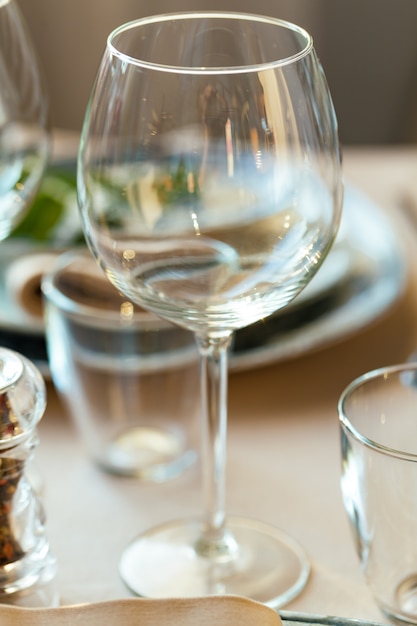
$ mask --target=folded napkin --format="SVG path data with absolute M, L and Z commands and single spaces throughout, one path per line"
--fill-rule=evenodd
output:
M 0 626 L 115 626 L 119 625 L 126 626 L 282 626 L 281 619 L 275 611 L 260 603 L 237 596 L 208 596 L 210 597 L 187 599 L 163 599 L 157 600 L 136 598 L 55 608 L 23 608 L 5 605 L 0 605 Z

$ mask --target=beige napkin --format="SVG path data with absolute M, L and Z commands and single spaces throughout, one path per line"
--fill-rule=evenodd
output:
M 277 613 L 261 603 L 235 596 L 210 596 L 205 598 L 185 599 L 129 599 L 55 608 L 23 608 L 5 605 L 0 605 L 0 626 L 282 626 L 281 620 Z

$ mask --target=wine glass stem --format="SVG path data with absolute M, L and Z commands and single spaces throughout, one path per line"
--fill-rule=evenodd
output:
M 202 415 L 202 455 L 203 489 L 205 513 L 205 521 L 203 533 L 196 545 L 196 551 L 200 556 L 226 558 L 234 555 L 236 548 L 233 538 L 225 526 L 225 483 L 227 416 L 228 351 L 231 341 L 232 333 L 225 337 L 215 338 L 196 336 L 200 354 Z

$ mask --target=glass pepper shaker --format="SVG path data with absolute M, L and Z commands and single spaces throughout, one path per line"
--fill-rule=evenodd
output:
M 31 483 L 28 464 L 31 460 L 38 441 L 37 432 L 37 425 L 43 414 L 46 406 L 46 391 L 43 379 L 36 367 L 28 359 L 10 349 L 0 348 L 0 603 L 17 604 L 25 606 L 49 606 L 57 603 L 55 587 L 53 583 L 56 571 L 56 562 L 50 551 L 45 531 L 45 518 L 42 503 L 38 494 Z

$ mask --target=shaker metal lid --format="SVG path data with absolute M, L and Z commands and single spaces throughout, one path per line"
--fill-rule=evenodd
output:
M 39 371 L 27 358 L 14 351 L 4 348 L 0 348 L 0 449 L 5 449 L 17 445 L 29 435 L 43 415 L 46 405 L 46 390 L 44 381 Z

